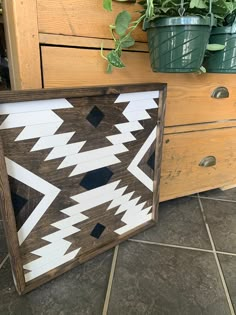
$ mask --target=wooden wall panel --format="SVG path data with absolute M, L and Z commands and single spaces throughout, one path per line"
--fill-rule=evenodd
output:
M 99 50 L 91 49 L 82 49 L 42 46 L 42 59 L 44 78 L 44 86 L 47 88 L 57 87 L 82 86 L 90 85 L 94 86 L 102 84 L 114 84 L 125 83 L 158 82 L 156 81 L 168 82 L 168 102 L 165 125 L 168 126 L 189 124 L 231 119 L 236 116 L 236 81 L 232 79 L 232 75 L 222 74 L 172 74 L 156 73 L 152 72 L 149 63 L 149 57 L 148 53 L 134 52 L 125 52 L 123 59 L 128 67 L 124 69 L 114 69 L 113 75 L 105 72 L 106 65 L 100 56 Z M 215 88 L 223 85 L 229 88 L 230 97 L 225 99 L 214 99 L 210 97 Z
M 3 7 L 5 31 L 7 44 L 7 52 L 9 60 L 10 75 L 11 81 L 11 89 L 33 89 L 42 88 L 40 62 L 40 55 L 38 34 L 37 13 L 36 0 L 15 0 L 13 1 L 3 0 Z
M 123 10 L 138 11 L 141 7 L 137 4 L 130 4 L 113 2 L 113 12 L 106 12 L 102 7 L 102 0 L 96 0 L 91 1 L 83 0 L 60 0 L 62 1 L 54 0 L 37 0 L 38 12 L 39 32 L 77 36 L 104 38 L 111 38 L 109 30 L 109 25 L 114 23 L 116 14 Z M 142 41 L 146 41 L 146 34 L 142 31 L 140 26 L 135 35 L 136 40 Z M 133 16 L 139 16 L 139 13 Z

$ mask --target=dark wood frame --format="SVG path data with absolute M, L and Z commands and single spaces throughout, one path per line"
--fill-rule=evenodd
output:
M 126 233 L 118 240 L 114 241 L 91 253 L 82 258 L 81 257 L 73 262 L 69 262 L 53 270 L 52 274 L 47 274 L 38 280 L 33 280 L 28 284 L 25 283 L 23 269 L 21 262 L 14 212 L 12 204 L 10 190 L 6 168 L 4 154 L 4 150 L 1 138 L 0 139 L 0 207 L 2 211 L 2 215 L 9 252 L 14 279 L 17 291 L 21 295 L 30 291 L 76 266 L 115 246 L 119 243 L 152 226 L 156 223 L 159 198 L 159 185 L 160 179 L 161 157 L 162 144 L 164 124 L 163 124 L 165 113 L 165 104 L 167 89 L 167 85 L 160 83 L 150 83 L 146 84 L 122 85 L 89 87 L 70 89 L 56 89 L 34 90 L 10 92 L 6 91 L 0 93 L 0 103 L 6 103 L 26 101 L 61 98 L 83 97 L 88 96 L 98 96 L 134 92 L 156 90 L 160 90 L 157 129 L 156 148 L 160 154 L 156 154 L 155 163 L 154 182 L 153 205 L 153 219 L 149 222 L 142 225 L 138 228 L 133 229 L 131 233 Z

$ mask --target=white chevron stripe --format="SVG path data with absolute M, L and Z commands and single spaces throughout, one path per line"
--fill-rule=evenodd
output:
M 67 237 L 80 231 L 79 229 L 73 226 L 69 226 L 65 228 L 65 229 L 57 231 L 46 236 L 42 238 L 42 239 L 52 243 L 58 241 L 56 240 L 61 239 Z
M 122 217 L 121 221 L 125 223 L 126 224 L 122 227 L 114 231 L 115 232 L 120 235 L 121 235 L 146 222 L 150 221 L 152 218 L 152 212 L 151 214 L 149 213 L 153 206 L 143 209 L 146 203 L 146 201 L 143 202 L 139 204 L 138 203 L 141 197 L 142 196 L 139 196 L 133 199 L 130 199 L 134 192 L 132 192 L 118 197 L 113 198 L 112 202 L 111 203 L 108 207 L 107 209 L 108 211 L 113 208 L 119 206 L 120 206 L 116 212 L 115 215 L 117 215 L 125 211 L 124 215 Z
M 146 99 L 144 100 L 140 100 L 130 101 L 125 109 L 123 113 L 126 113 L 134 111 L 142 111 L 144 110 L 158 108 L 158 106 L 156 102 L 152 99 Z
M 127 194 L 123 195 L 120 197 L 113 199 L 113 200 L 109 206 L 107 210 L 109 210 L 115 207 L 120 206 L 120 205 L 125 203 L 130 200 L 130 199 L 134 193 L 134 192 L 134 191 Z
M 105 137 L 113 144 L 116 145 L 116 144 L 120 144 L 136 140 L 136 139 L 132 134 L 128 132 L 129 133 L 123 133 L 110 136 Z
M 111 155 L 100 159 L 98 160 L 94 159 L 93 161 L 89 161 L 86 163 L 78 164 L 74 169 L 69 176 L 69 177 L 77 175 L 94 170 L 104 167 L 120 163 L 120 161 L 115 155 Z
M 60 260 L 59 258 L 53 259 L 49 261 L 44 265 L 41 266 L 37 269 L 35 269 L 26 274 L 25 275 L 25 281 L 27 282 L 36 278 L 39 276 L 44 274 L 51 270 L 52 270 L 70 261 L 76 257 L 80 249 L 80 248 L 60 257 Z
M 63 157 L 74 155 L 80 151 L 83 146 L 86 142 L 87 141 L 80 141 L 82 142 L 78 142 L 64 145 L 58 147 L 54 147 L 45 160 L 51 160 Z
M 28 126 L 25 127 L 15 140 L 15 141 L 19 141 L 37 138 L 47 136 L 52 135 L 56 132 L 63 122 L 64 121 L 57 121 L 59 122 L 43 124 Z
M 66 167 L 84 163 L 85 162 L 94 161 L 94 159 L 98 160 L 101 158 L 107 157 L 116 154 L 122 153 L 128 151 L 128 149 L 122 144 L 118 144 L 118 145 L 103 147 L 103 148 L 91 150 L 84 152 L 72 155 L 66 157 L 59 166 L 58 169 L 64 168 Z
M 103 194 L 108 195 L 115 190 L 118 185 L 120 182 L 120 180 L 107 184 L 103 186 L 90 190 L 71 197 L 71 199 L 79 203 L 87 202 L 86 201 L 94 198 L 95 199 L 99 196 Z
M 69 216 L 76 216 L 76 218 L 74 219 L 77 223 L 77 219 L 81 218 L 81 221 L 83 221 L 83 220 L 88 218 L 88 217 L 82 214 L 81 213 L 79 208 L 79 204 L 76 204 L 76 205 L 69 207 L 65 209 L 59 211 Z M 60 228 L 62 227 L 58 227 L 63 220 L 67 220 L 70 218 L 66 218 L 53 224 L 52 225 L 56 227 Z M 71 223 L 72 225 L 76 223 Z
M 140 111 L 132 112 L 128 112 L 124 113 L 123 111 L 123 114 L 130 122 L 140 120 L 144 120 L 149 119 L 151 118 L 149 114 L 144 110 Z
M 116 230 L 115 229 L 115 233 L 121 235 L 128 232 L 133 229 L 147 222 L 152 220 L 152 214 L 149 214 L 145 216 L 137 216 L 137 215 L 131 220 L 124 223 L 128 224 Z
M 155 90 L 154 91 L 138 92 L 130 93 L 126 93 L 120 94 L 117 98 L 115 102 L 116 103 L 128 102 L 136 100 L 144 100 L 148 99 L 159 98 L 159 91 Z
M 63 240 L 63 244 L 61 239 L 59 239 L 59 240 L 53 243 L 48 244 L 38 249 L 31 252 L 33 254 L 39 256 L 49 256 L 54 257 L 59 256 L 60 250 L 64 254 L 70 246 L 71 244 L 72 243 L 66 240 Z M 26 268 L 27 270 L 27 267 Z
M 137 121 L 132 121 L 134 122 L 129 122 L 118 124 L 115 125 L 115 126 L 121 133 L 125 133 L 135 131 L 144 129 L 142 125 Z
M 50 224 L 53 226 L 61 230 L 66 228 L 72 225 L 76 224 L 85 220 L 89 218 L 88 217 L 81 213 L 78 213 L 78 214 L 64 219 L 56 222 L 57 223 Z M 65 210 L 64 211 L 60 211 L 66 213 Z
M 25 113 L 21 113 L 11 114 L 7 116 L 0 126 L 0 130 L 5 129 L 21 127 L 29 126 L 34 125 L 50 123 L 57 122 L 63 122 L 63 120 L 51 110 L 46 110 L 48 111 L 29 112 Z
M 93 208 L 107 202 L 111 201 L 116 198 L 121 197 L 125 190 L 126 190 L 127 186 L 110 192 L 108 196 L 104 193 L 101 195 L 93 199 L 86 199 L 83 203 L 81 202 L 78 206 L 80 212 Z M 79 199 L 79 194 L 78 196 L 74 196 L 73 199 Z M 101 187 L 103 187 L 106 189 L 105 185 Z
M 30 101 L 11 103 L 4 103 L 0 105 L 0 115 L 5 115 L 18 113 L 31 112 L 45 111 L 46 110 L 70 108 L 73 107 L 66 99 L 53 99 L 51 100 L 42 100 Z
M 139 200 L 140 200 L 141 196 L 138 196 L 140 197 L 136 197 L 135 199 L 132 199 L 126 202 L 121 204 L 116 213 L 117 214 L 119 214 L 130 209 L 130 208 L 135 207 Z
M 63 146 L 67 144 L 67 143 L 75 133 L 76 132 L 67 132 L 69 133 L 64 133 L 40 138 L 31 150 L 31 152 L 33 151 L 37 151 L 49 148 L 51 148 L 59 146 Z
M 141 148 L 128 167 L 128 171 L 130 172 L 141 182 L 151 191 L 153 191 L 153 180 L 146 175 L 138 166 L 138 165 L 155 140 L 156 138 L 157 127 L 155 127 Z
M 13 161 L 5 157 L 6 166 L 8 175 L 16 179 L 30 187 L 40 192 L 45 195 L 43 198 L 22 226 L 18 232 L 19 245 L 21 245 L 26 238 L 30 233 L 35 226 L 43 215 L 47 210 L 50 205 L 59 193 L 61 189 L 59 189 L 21 166 Z
M 126 222 L 131 221 L 135 220 L 136 215 L 137 216 L 142 216 L 143 213 L 142 210 L 146 203 L 147 202 L 143 202 L 143 203 L 136 205 L 138 204 L 132 205 L 134 206 L 130 205 L 129 207 L 122 218 L 122 221 L 128 223 Z M 150 210 L 152 208 L 150 207 L 146 208 Z M 144 211 L 145 215 L 146 215 L 146 210 L 145 213 Z
M 65 240 L 61 240 L 61 238 L 57 243 L 59 244 L 50 244 L 43 247 L 42 248 L 35 251 L 34 250 L 34 254 L 36 251 L 40 256 L 44 255 L 45 257 L 41 257 L 30 262 L 24 265 L 23 268 L 28 270 L 32 270 L 40 267 L 44 265 L 49 262 L 52 258 L 53 257 L 53 259 L 59 258 L 64 255 L 71 245 L 71 243 Z M 58 250 L 56 252 L 55 250 L 55 245 L 57 245 L 56 249 Z M 50 251 L 51 249 L 51 253 Z

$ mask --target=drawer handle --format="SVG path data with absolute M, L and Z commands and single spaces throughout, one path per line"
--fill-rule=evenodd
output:
M 225 87 L 217 87 L 213 92 L 211 96 L 213 98 L 219 99 L 222 98 L 228 98 L 229 96 L 229 92 L 227 88 Z
M 206 157 L 205 157 L 200 161 L 199 166 L 204 167 L 210 167 L 216 165 L 216 158 L 213 156 L 208 156 Z

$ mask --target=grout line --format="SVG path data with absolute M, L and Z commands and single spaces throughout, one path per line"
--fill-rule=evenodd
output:
M 200 196 L 188 196 L 192 198 L 197 198 L 209 200 L 221 201 L 226 202 L 236 203 L 236 200 L 223 199 L 219 198 L 215 198 Z
M 214 251 L 205 249 L 190 247 L 178 245 L 176 245 L 161 243 L 155 242 L 142 240 L 134 239 L 130 239 L 127 241 L 137 242 L 145 244 L 156 245 L 166 247 L 178 248 L 183 249 L 198 251 L 213 253 L 213 252 Z
M 107 290 L 105 299 L 104 304 L 102 315 L 107 315 L 108 308 L 109 304 L 110 298 L 112 287 L 113 281 L 116 265 L 118 254 L 119 246 L 118 244 L 115 248 L 113 258 L 111 267 L 110 276 L 109 278 Z
M 216 253 L 219 254 L 225 255 L 236 256 L 236 253 L 232 253 L 228 252 L 218 251 L 216 249 Z
M 215 246 L 211 233 L 205 214 L 203 206 L 200 198 L 198 193 L 198 199 L 201 210 L 205 224 L 208 234 L 211 244 L 218 269 L 222 284 L 225 292 L 226 298 L 228 302 L 229 307 L 231 314 L 231 315 L 235 315 L 234 309 L 230 296 L 224 276 L 217 254 Z
M 145 244 L 156 245 L 166 247 L 170 247 L 183 249 L 190 250 L 200 251 L 203 252 L 214 253 L 214 251 L 213 250 L 209 249 L 210 250 L 199 248 L 191 247 L 187 246 L 177 245 L 165 243 L 161 243 L 152 241 L 148 241 L 136 239 L 128 239 L 128 241 L 141 243 Z M 223 251 L 218 251 L 216 250 L 215 252 L 218 254 L 233 256 L 236 256 L 236 253 L 225 252 Z
M 0 270 L 2 268 L 9 257 L 9 254 L 7 254 L 5 258 L 3 260 L 0 265 Z

